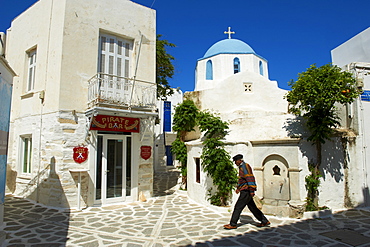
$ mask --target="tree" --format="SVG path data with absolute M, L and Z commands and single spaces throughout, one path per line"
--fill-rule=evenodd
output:
M 317 201 L 320 172 L 319 171 L 321 164 L 322 155 L 321 150 L 321 145 L 331 138 L 334 132 L 334 129 L 340 125 L 339 121 L 340 119 L 337 113 L 336 104 L 344 104 L 353 102 L 358 97 L 359 93 L 356 87 L 356 81 L 349 72 L 343 71 L 335 65 L 328 64 L 320 67 L 312 65 L 306 71 L 299 74 L 297 81 L 290 80 L 289 84 L 292 89 L 285 97 L 290 104 L 290 112 L 298 116 L 302 116 L 306 121 L 305 123 L 310 133 L 308 140 L 315 145 L 317 154 L 316 161 L 310 165 L 311 176 L 306 177 L 306 186 L 311 183 L 311 188 L 307 188 L 309 192 L 308 197 L 308 201 L 314 202 L 314 207 L 318 207 L 318 199 Z
M 163 40 L 160 39 L 162 35 L 157 34 L 156 41 L 156 73 L 157 95 L 158 99 L 166 100 L 167 96 L 171 96 L 174 92 L 173 88 L 171 88 L 168 82 L 168 79 L 173 77 L 174 73 L 174 67 L 171 61 L 175 59 L 172 55 L 167 53 L 166 47 L 175 47 L 175 45 L 163 39 Z

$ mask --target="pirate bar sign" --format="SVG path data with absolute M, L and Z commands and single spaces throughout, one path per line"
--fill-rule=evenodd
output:
M 92 122 L 90 126 L 90 130 L 110 131 L 125 132 L 134 132 L 139 133 L 140 122 L 140 118 L 133 118 L 114 116 L 102 115 L 98 115 L 93 117 Z

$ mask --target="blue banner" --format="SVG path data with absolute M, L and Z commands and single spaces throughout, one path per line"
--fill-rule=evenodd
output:
M 0 204 L 4 204 L 5 193 L 6 173 L 7 151 L 7 143 L 9 127 L 10 113 L 11 97 L 12 91 L 12 87 L 10 83 L 6 81 L 2 74 L 0 72 L 0 97 L 1 101 L 0 108 Z
M 361 100 L 364 101 L 370 101 L 370 90 L 364 90 L 364 91 L 361 95 Z
M 171 102 L 169 101 L 164 101 L 164 113 L 163 130 L 165 132 L 171 132 L 172 127 L 171 124 Z

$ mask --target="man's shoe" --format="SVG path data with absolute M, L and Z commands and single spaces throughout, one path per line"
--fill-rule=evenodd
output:
M 228 224 L 224 225 L 225 230 L 226 229 L 230 229 L 228 230 L 232 229 L 236 229 L 237 227 L 238 226 L 233 226 L 229 224 Z
M 258 227 L 262 227 L 269 226 L 271 223 L 268 221 L 266 222 L 263 223 L 263 222 L 259 224 L 255 225 Z

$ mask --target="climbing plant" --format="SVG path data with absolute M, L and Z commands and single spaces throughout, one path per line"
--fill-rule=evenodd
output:
M 187 173 L 187 151 L 185 143 L 185 137 L 186 133 L 194 130 L 195 126 L 199 126 L 199 128 L 204 134 L 203 148 L 201 157 L 202 161 L 202 166 L 207 175 L 211 177 L 213 181 L 214 187 L 209 190 L 208 198 L 213 205 L 226 206 L 231 198 L 231 193 L 237 182 L 237 175 L 229 154 L 224 148 L 224 144 L 222 141 L 227 134 L 228 126 L 227 122 L 222 121 L 220 117 L 214 115 L 208 111 L 199 111 L 192 100 L 185 100 L 175 108 L 174 123 L 173 129 L 177 132 L 177 137 L 172 146 L 172 151 L 181 165 L 180 167 L 181 171 L 183 184 L 186 185 Z
M 175 159 L 179 161 L 180 165 L 180 170 L 182 178 L 182 183 L 185 187 L 186 189 L 187 170 L 187 149 L 184 141 L 181 141 L 181 140 L 178 135 L 177 137 L 173 143 L 172 144 L 171 150 L 174 155 L 175 153 Z
M 186 189 L 187 169 L 187 151 L 185 143 L 185 136 L 187 132 L 193 131 L 195 126 L 197 125 L 199 111 L 192 100 L 185 100 L 175 108 L 175 112 L 173 122 L 173 130 L 177 132 L 177 136 L 174 142 L 173 142 L 171 150 L 175 156 L 176 160 L 178 160 L 180 164 L 180 169 L 182 176 L 182 182 Z
M 237 182 L 237 175 L 229 154 L 224 148 L 224 144 L 222 141 L 227 134 L 228 125 L 226 122 L 222 121 L 220 117 L 214 115 L 207 111 L 199 113 L 199 124 L 200 130 L 205 132 L 204 136 L 205 138 L 203 143 L 204 145 L 201 156 L 203 169 L 212 179 L 214 186 L 215 193 L 212 188 L 209 190 L 208 199 L 213 205 L 222 206 L 226 206 L 231 197 L 231 193 Z
M 305 182 L 306 182 L 305 186 L 307 191 L 306 205 L 305 207 L 306 211 L 315 211 L 319 209 L 317 199 L 317 192 L 321 182 L 320 183 L 320 178 L 322 177 L 320 173 L 316 168 L 315 170 L 315 164 L 313 163 L 309 163 L 308 166 L 309 170 L 311 173 L 305 177 Z

